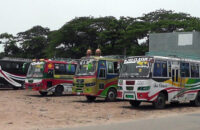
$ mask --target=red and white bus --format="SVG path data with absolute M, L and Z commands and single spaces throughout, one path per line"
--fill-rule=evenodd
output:
M 31 63 L 28 70 L 27 75 L 25 82 L 26 89 L 29 89 L 37 91 L 43 96 L 45 96 L 49 93 L 53 93 L 54 95 L 59 96 L 65 93 L 66 94 L 71 94 L 72 90 L 73 78 L 76 70 L 77 62 L 75 61 L 66 61 L 46 60 L 38 60 L 40 61 L 35 61 Z

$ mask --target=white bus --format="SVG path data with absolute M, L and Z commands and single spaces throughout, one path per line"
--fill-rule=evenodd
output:
M 200 106 L 200 76 L 199 72 L 200 60 L 196 60 L 180 58 L 173 57 L 153 56 L 142 56 L 136 57 L 130 57 L 126 58 L 122 67 L 119 78 L 118 83 L 118 99 L 129 100 L 131 105 L 135 107 L 139 106 L 141 102 L 149 102 L 153 103 L 154 107 L 160 109 L 164 108 L 167 101 L 173 104 L 176 104 L 180 102 L 189 102 L 197 106 Z

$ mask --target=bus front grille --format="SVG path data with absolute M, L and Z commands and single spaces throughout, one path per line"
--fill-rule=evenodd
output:
M 76 87 L 84 87 L 84 84 L 76 84 Z
M 132 87 L 126 87 L 126 90 L 133 90 L 134 87 L 130 86 Z

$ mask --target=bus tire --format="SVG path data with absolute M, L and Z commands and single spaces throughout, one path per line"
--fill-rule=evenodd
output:
M 86 96 L 87 101 L 90 102 L 94 102 L 96 98 L 95 96 Z
M 107 93 L 106 100 L 107 101 L 111 102 L 116 101 L 117 93 L 117 92 L 114 88 L 110 88 Z
M 64 88 L 62 85 L 57 85 L 59 86 L 56 86 L 54 94 L 56 96 L 61 96 L 63 94 Z
M 131 100 L 129 102 L 132 107 L 138 107 L 141 103 L 141 101 Z
M 197 94 L 197 95 L 194 101 L 191 101 L 191 104 L 198 107 L 200 106 L 200 90 Z
M 40 95 L 43 96 L 47 96 L 48 92 L 45 92 L 39 91 Z
M 165 97 L 166 97 L 164 93 L 161 92 L 161 94 L 160 92 L 157 98 L 153 103 L 154 107 L 157 109 L 164 109 L 166 104 L 166 100 Z

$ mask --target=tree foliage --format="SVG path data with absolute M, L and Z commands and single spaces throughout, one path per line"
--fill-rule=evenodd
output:
M 173 11 L 160 9 L 143 15 L 143 16 L 135 18 L 129 17 L 121 17 L 117 19 L 111 16 L 95 18 L 93 17 L 78 17 L 70 21 L 63 25 L 60 29 L 52 31 L 51 32 L 48 28 L 44 28 L 40 26 L 35 26 L 27 31 L 18 33 L 16 37 L 6 33 L 0 35 L 1 40 L 0 44 L 4 44 L 4 52 L 0 55 L 10 56 L 25 57 L 29 58 L 60 57 L 64 57 L 79 58 L 85 55 L 87 49 L 90 48 L 94 51 L 99 47 L 102 51 L 102 55 L 144 55 L 148 50 L 148 41 L 149 33 L 160 33 L 178 31 L 194 31 L 192 30 L 200 31 L 200 18 L 193 17 L 189 14 L 185 13 L 177 13 Z M 140 39 L 147 39 L 146 41 L 140 42 Z

